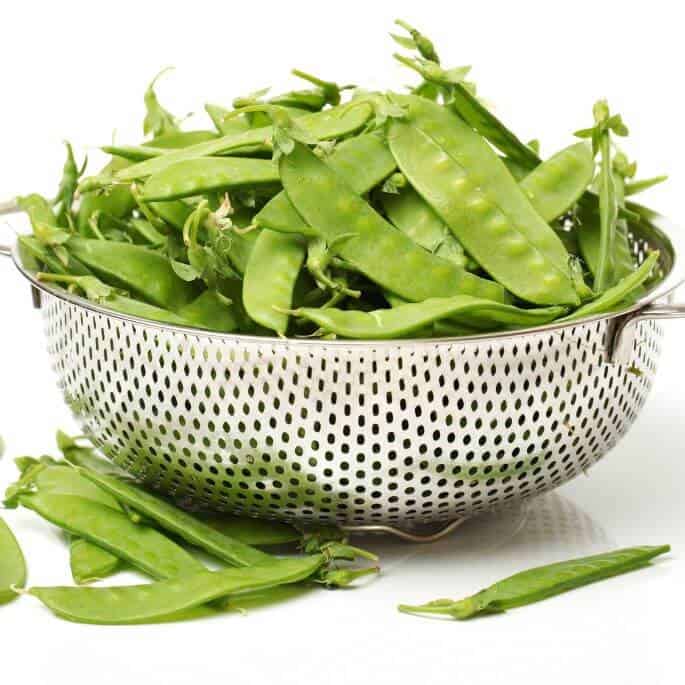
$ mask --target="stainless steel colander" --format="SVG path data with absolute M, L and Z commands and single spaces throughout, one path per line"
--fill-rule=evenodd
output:
M 611 449 L 628 430 L 645 402 L 658 364 L 661 330 L 654 320 L 685 315 L 685 307 L 664 304 L 681 279 L 682 250 L 659 216 L 641 209 L 643 220 L 632 227 L 631 240 L 636 261 L 641 261 L 647 248 L 660 250 L 664 280 L 630 310 L 565 325 L 455 339 L 368 342 L 279 339 L 204 332 L 154 323 L 118 314 L 43 283 L 23 268 L 15 251 L 3 248 L 32 286 L 35 303 L 42 308 L 49 351 L 66 401 L 84 430 L 108 458 L 188 508 L 207 508 L 286 520 L 337 522 L 350 529 L 390 531 L 411 539 L 432 539 L 479 511 L 551 490 L 587 469 Z

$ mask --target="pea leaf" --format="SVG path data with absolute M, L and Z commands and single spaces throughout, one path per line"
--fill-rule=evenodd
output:
M 33 227 L 33 231 L 36 238 L 42 245 L 49 246 L 53 246 L 62 245 L 70 239 L 71 233 L 66 230 L 41 221 L 36 221 Z
M 169 71 L 172 67 L 167 67 L 158 73 L 150 83 L 144 94 L 144 102 L 146 110 L 146 114 L 143 123 L 143 129 L 144 135 L 152 134 L 153 138 L 170 133 L 179 131 L 178 119 L 162 106 L 159 101 L 155 91 L 155 87 L 160 77 Z

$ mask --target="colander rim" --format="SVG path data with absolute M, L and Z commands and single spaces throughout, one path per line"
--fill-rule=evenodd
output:
M 555 322 L 541 326 L 455 337 L 424 338 L 336 340 L 312 338 L 291 338 L 271 336 L 259 336 L 237 333 L 225 333 L 172 324 L 168 324 L 118 312 L 83 298 L 55 285 L 40 281 L 36 276 L 22 265 L 18 250 L 18 242 L 13 245 L 11 254 L 15 267 L 37 290 L 68 303 L 99 314 L 166 332 L 173 332 L 195 337 L 244 344 L 253 344 L 261 346 L 332 347 L 387 347 L 448 346 L 458 344 L 492 342 L 521 338 L 531 335 L 548 333 L 607 320 L 612 320 L 636 313 L 645 307 L 670 295 L 685 282 L 685 237 L 681 237 L 668 219 L 653 210 L 635 203 L 629 203 L 628 207 L 640 217 L 640 223 L 658 236 L 662 243 L 670 247 L 672 266 L 667 276 L 632 305 L 623 309 L 567 322 Z

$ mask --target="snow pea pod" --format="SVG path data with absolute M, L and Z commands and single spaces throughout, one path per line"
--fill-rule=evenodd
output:
M 181 547 L 153 528 L 132 522 L 127 515 L 90 499 L 68 495 L 35 492 L 37 493 L 20 495 L 19 500 L 21 505 L 34 511 L 50 522 L 73 535 L 83 538 L 108 551 L 156 579 L 162 579 L 191 574 L 200 570 L 204 570 L 204 566 Z
M 219 105 L 208 103 L 205 106 L 205 110 L 209 116 L 220 135 L 231 135 L 244 132 L 250 129 L 251 125 L 246 116 L 235 116 L 229 117 L 232 110 Z
M 70 274 L 78 276 L 85 276 L 93 273 L 82 262 L 70 255 L 66 265 L 56 256 L 52 250 L 41 243 L 34 236 L 28 235 L 20 235 L 17 239 L 22 260 L 25 267 L 34 270 L 37 263 L 45 265 L 51 272 L 59 274 Z M 31 258 L 33 264 L 29 264 L 26 259 L 27 256 Z
M 192 302 L 178 310 L 179 317 L 185 321 L 187 325 L 214 331 L 225 332 L 231 332 L 237 328 L 238 323 L 229 301 L 222 297 L 214 290 L 207 290 Z
M 563 244 L 550 226 L 537 214 L 527 198 L 501 161 L 487 143 L 457 116 L 439 105 L 418 97 L 402 96 L 398 100 L 407 106 L 409 113 L 408 120 L 393 119 L 389 127 L 388 138 L 391 150 L 400 168 L 417 190 L 452 230 L 465 248 L 485 269 L 509 290 L 523 299 L 538 304 L 578 304 L 579 300 L 570 271 L 568 254 Z
M 291 153 L 279 159 L 282 182 L 291 202 L 308 224 L 317 230 L 335 253 L 382 287 L 410 301 L 421 301 L 429 298 L 465 294 L 503 302 L 505 298 L 505 291 L 499 284 L 472 275 L 449 262 L 429 253 L 391 225 L 348 185 L 338 174 L 304 146 L 298 142 Z M 343 241 L 340 236 L 355 234 Z
M 430 252 L 450 261 L 463 268 L 467 265 L 468 260 L 460 243 L 444 223 L 412 187 L 408 186 L 396 194 L 381 193 L 381 204 L 387 216 L 394 225 L 416 243 Z
M 157 136 L 151 140 L 144 143 L 147 146 L 166 149 L 178 149 L 215 139 L 219 137 L 216 132 L 204 130 L 194 130 L 192 131 L 181 131 L 171 132 Z
M 144 247 L 127 243 L 75 237 L 69 239 L 67 246 L 69 253 L 95 272 L 102 280 L 111 285 L 129 290 L 152 304 L 165 309 L 175 310 L 192 301 L 197 294 L 196 288 L 178 277 L 173 270 L 167 258 Z
M 134 484 L 105 474 L 80 469 L 80 473 L 114 497 L 159 525 L 190 543 L 205 550 L 229 564 L 236 566 L 248 566 L 273 561 L 272 556 L 224 535 L 200 520 Z
M 555 306 L 527 310 L 478 298 L 461 295 L 447 298 L 433 298 L 417 303 L 408 303 L 391 308 L 368 312 L 336 309 L 301 308 L 294 311 L 294 315 L 311 321 L 322 330 L 345 338 L 358 339 L 388 339 L 405 337 L 427 326 L 443 319 L 471 321 L 476 321 L 481 324 L 513 326 L 533 326 L 547 324 L 568 311 L 563 307 Z
M 274 521 L 267 521 L 258 519 L 229 516 L 214 516 L 200 517 L 206 524 L 223 534 L 248 545 L 255 546 L 281 545 L 302 540 L 302 534 L 292 526 Z
M 296 282 L 306 254 L 306 245 L 300 236 L 284 234 L 264 228 L 256 239 L 246 266 L 243 284 L 243 304 L 248 315 L 259 324 L 281 335 L 285 335 L 289 318 L 287 310 L 291 305 Z
M 537 212 L 546 222 L 550 222 L 567 212 L 581 197 L 592 180 L 594 173 L 594 160 L 590 146 L 583 142 L 565 148 L 540 164 L 520 182 L 519 186 L 524 192 Z
M 114 175 L 115 181 L 131 181 L 146 177 L 159 172 L 177 162 L 189 159 L 224 154 L 239 149 L 257 145 L 269 150 L 272 131 L 271 125 L 235 134 L 231 134 L 182 149 L 162 154 L 122 170 Z M 362 128 L 371 115 L 371 106 L 362 106 L 354 108 L 334 108 L 301 117 L 297 120 L 299 126 L 311 136 L 319 140 L 335 139 L 352 134 Z
M 226 569 L 218 571 L 200 571 L 180 578 L 144 585 L 106 588 L 32 587 L 28 593 L 35 596 L 58 616 L 75 622 L 95 624 L 138 624 L 159 622 L 163 620 L 183 619 L 188 611 L 223 597 L 302 581 L 313 575 L 325 562 L 324 554 L 274 560 L 267 565 L 256 566 L 244 569 Z
M 193 210 L 192 206 L 182 200 L 165 201 L 148 203 L 153 212 L 168 224 L 179 231 L 183 230 L 186 221 Z
M 655 557 L 670 551 L 670 545 L 634 547 L 534 568 L 511 576 L 473 595 L 457 601 L 444 599 L 417 606 L 400 605 L 399 610 L 405 613 L 433 614 L 450 616 L 459 620 L 468 619 L 480 614 L 497 613 L 536 602 L 583 586 L 591 583 L 645 567 Z
M 375 134 L 364 134 L 338 144 L 325 161 L 357 194 L 364 194 L 396 170 L 396 163 L 384 141 Z M 284 190 L 270 200 L 254 217 L 254 222 L 259 226 L 282 232 L 297 233 L 317 238 L 318 233 L 307 224 L 294 207 Z
M 178 162 L 149 177 L 143 186 L 142 201 L 147 202 L 170 200 L 237 188 L 266 186 L 279 184 L 280 180 L 277 167 L 271 160 L 257 159 L 246 157 L 203 157 Z
M 80 537 L 71 537 L 69 549 L 70 559 L 70 569 L 74 582 L 79 585 L 88 584 L 111 576 L 122 568 L 122 563 L 120 559 L 108 551 Z
M 652 252 L 637 269 L 625 277 L 614 286 L 604 291 L 597 297 L 560 320 L 560 322 L 573 321 L 586 317 L 597 315 L 610 311 L 628 297 L 650 277 L 659 257 L 659 252 Z
M 25 559 L 17 541 L 9 527 L 4 520 L 0 517 L 0 605 L 8 603 L 17 597 L 13 587 L 21 588 L 25 585 L 27 573 Z

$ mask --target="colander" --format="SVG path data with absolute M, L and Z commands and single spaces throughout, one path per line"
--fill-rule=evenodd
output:
M 30 283 L 36 305 L 42 309 L 49 353 L 66 401 L 84 431 L 109 459 L 187 508 L 216 510 L 297 522 L 335 522 L 349 530 L 391 532 L 411 540 L 433 540 L 480 511 L 549 491 L 591 467 L 627 432 L 646 400 L 659 360 L 661 330 L 655 320 L 685 316 L 685 307 L 668 304 L 672 292 L 682 281 L 681 262 L 684 249 L 661 216 L 634 205 L 642 218 L 631 227 L 631 245 L 637 263 L 648 249 L 659 249 L 664 279 L 630 309 L 568 324 L 454 339 L 430 339 L 368 342 L 270 338 L 206 332 L 155 323 L 119 314 L 44 283 L 23 268 L 15 249 L 2 248 Z

